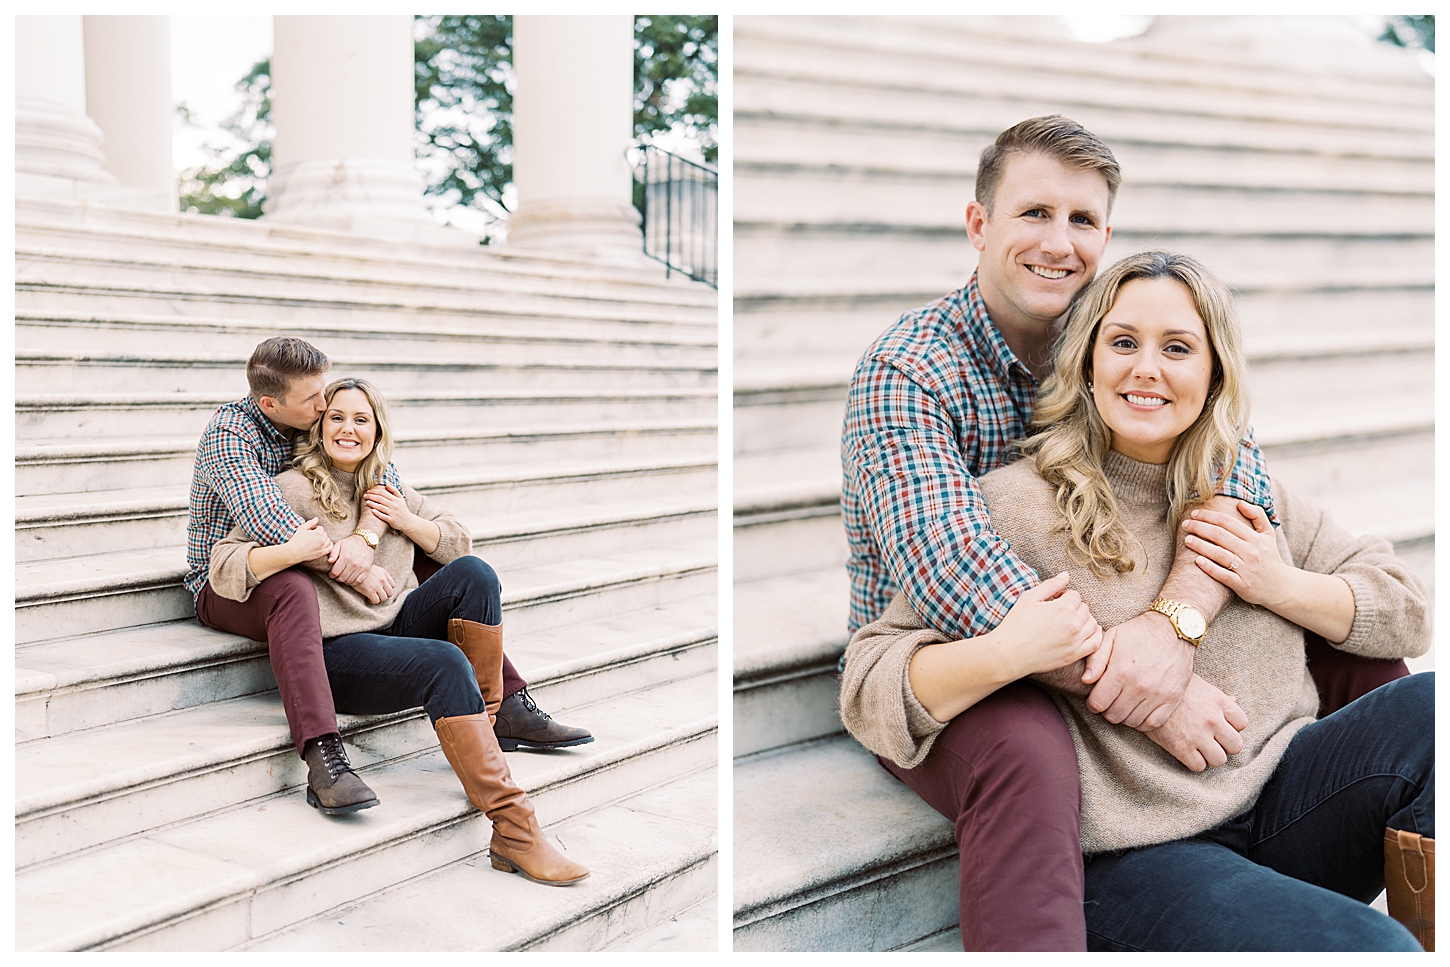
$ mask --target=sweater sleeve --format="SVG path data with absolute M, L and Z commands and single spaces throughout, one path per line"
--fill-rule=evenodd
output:
M 251 540 L 240 526 L 234 528 L 223 540 L 214 545 L 211 551 L 208 580 L 216 594 L 229 600 L 244 602 L 248 600 L 251 592 L 260 582 L 254 575 L 249 566 L 249 554 L 252 549 L 261 546 L 259 542 Z
M 472 539 L 468 529 L 452 514 L 436 506 L 406 484 L 402 484 L 401 491 L 411 512 L 438 525 L 440 530 L 440 540 L 433 553 L 427 556 L 438 563 L 446 564 L 471 553 Z
M 1402 559 L 1397 557 L 1389 540 L 1374 536 L 1355 537 L 1334 525 L 1328 513 L 1300 499 L 1277 481 L 1273 482 L 1275 498 L 1293 563 L 1302 570 L 1338 576 L 1348 583 L 1354 595 L 1355 615 L 1348 639 L 1332 646 L 1345 652 L 1373 658 L 1388 659 L 1420 656 L 1428 650 L 1431 642 L 1430 602 L 1426 587 Z
M 848 731 L 866 748 L 904 768 L 914 768 L 926 758 L 936 738 L 949 723 L 937 722 L 920 703 L 911 689 L 908 672 L 911 658 L 920 647 L 952 640 L 949 635 L 927 628 L 900 592 L 880 619 L 859 629 L 847 647 L 840 694 L 841 718 Z

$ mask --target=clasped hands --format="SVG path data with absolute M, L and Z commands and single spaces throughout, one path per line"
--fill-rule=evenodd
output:
M 391 597 L 397 588 L 392 576 L 383 568 L 373 563 L 374 551 L 360 535 L 353 535 L 335 542 L 330 539 L 316 517 L 301 524 L 286 543 L 293 548 L 298 561 L 313 562 L 313 566 L 321 571 L 324 557 L 329 568 L 329 577 L 356 590 L 371 604 L 379 604 Z
M 1194 772 L 1223 764 L 1243 747 L 1240 731 L 1248 726 L 1246 717 L 1234 699 L 1192 673 L 1192 646 L 1178 638 L 1166 616 L 1151 611 L 1104 631 L 1076 592 L 1067 588 L 1069 576 L 1065 571 L 1021 595 L 1002 625 L 1016 624 L 1015 640 L 1039 642 L 1028 673 L 1049 672 L 1083 662 L 1082 683 L 1093 686 L 1086 699 L 1088 707 L 1110 722 L 1137 728 Z

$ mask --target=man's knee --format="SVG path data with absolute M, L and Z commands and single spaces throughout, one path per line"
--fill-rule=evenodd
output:
M 307 575 L 296 569 L 287 569 L 262 581 L 251 595 L 266 606 L 268 623 L 278 618 L 289 621 L 308 621 L 313 624 L 318 624 L 319 609 L 316 590 Z
M 998 691 L 959 716 L 942 736 L 952 753 L 979 766 L 989 764 L 1025 775 L 1036 774 L 1047 775 L 1070 774 L 1072 784 L 1077 782 L 1076 751 L 1066 725 L 1053 702 L 1041 689 L 1024 682 L 1017 682 Z

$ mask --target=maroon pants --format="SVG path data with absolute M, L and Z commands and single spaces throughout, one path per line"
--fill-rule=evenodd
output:
M 323 659 L 319 612 L 315 589 L 306 574 L 291 568 L 263 580 L 252 592 L 247 602 L 231 601 L 216 594 L 208 582 L 196 601 L 196 615 L 204 626 L 268 643 L 270 661 L 292 737 L 300 757 L 307 740 L 338 731 L 335 708 Z M 526 686 L 506 654 L 503 659 L 503 681 L 505 698 Z M 419 574 L 420 583 L 442 567 L 436 565 Z
M 1002 689 L 957 716 L 938 737 L 929 755 L 919 767 L 908 771 L 877 757 L 883 766 L 954 823 L 959 852 L 960 923 L 963 946 L 966 951 L 1085 951 L 1086 933 L 1082 903 L 1084 879 L 1079 837 L 1081 797 L 1075 750 L 1064 723 L 1051 699 L 1034 685 L 1021 680 Z M 1383 684 L 1409 674 L 1404 662 L 1366 659 L 1339 652 L 1309 634 L 1307 644 L 1308 664 L 1321 694 L 1321 717 Z

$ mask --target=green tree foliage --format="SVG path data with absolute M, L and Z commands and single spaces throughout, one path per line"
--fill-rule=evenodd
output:
M 270 176 L 273 129 L 270 117 L 270 58 L 257 62 L 235 87 L 242 96 L 241 106 L 221 125 L 241 146 L 228 148 L 210 147 L 213 161 L 181 171 L 179 180 L 180 207 L 183 211 L 251 218 L 260 216 L 265 196 L 266 179 Z M 185 105 L 180 104 L 177 111 L 185 123 L 193 124 Z
M 419 16 L 415 55 L 415 90 L 416 150 L 429 193 L 452 205 L 473 207 L 496 219 L 506 216 L 505 191 L 512 179 L 512 24 L 510 16 Z M 708 162 L 717 160 L 717 17 L 652 15 L 635 17 L 635 136 L 642 141 L 682 127 L 694 138 Z M 182 173 L 182 210 L 254 218 L 260 215 L 271 165 L 270 60 L 259 61 L 237 85 L 244 103 L 222 126 L 240 142 L 240 147 L 213 149 L 214 160 Z
M 1379 39 L 1398 46 L 1421 46 L 1432 53 L 1435 51 L 1434 26 L 1435 17 L 1431 15 L 1397 15 L 1389 18 Z
M 678 125 L 687 128 L 700 144 L 705 160 L 714 163 L 718 156 L 717 134 L 718 116 L 718 18 L 714 16 L 676 16 L 640 15 L 635 20 L 636 51 L 634 76 L 635 96 L 635 134 L 643 141 L 655 134 L 669 131 Z
M 506 212 L 502 193 L 512 179 L 512 25 L 510 16 L 420 16 L 422 38 L 415 42 L 415 114 L 419 140 L 416 154 L 429 171 L 427 193 L 461 205 L 480 208 L 495 216 Z

